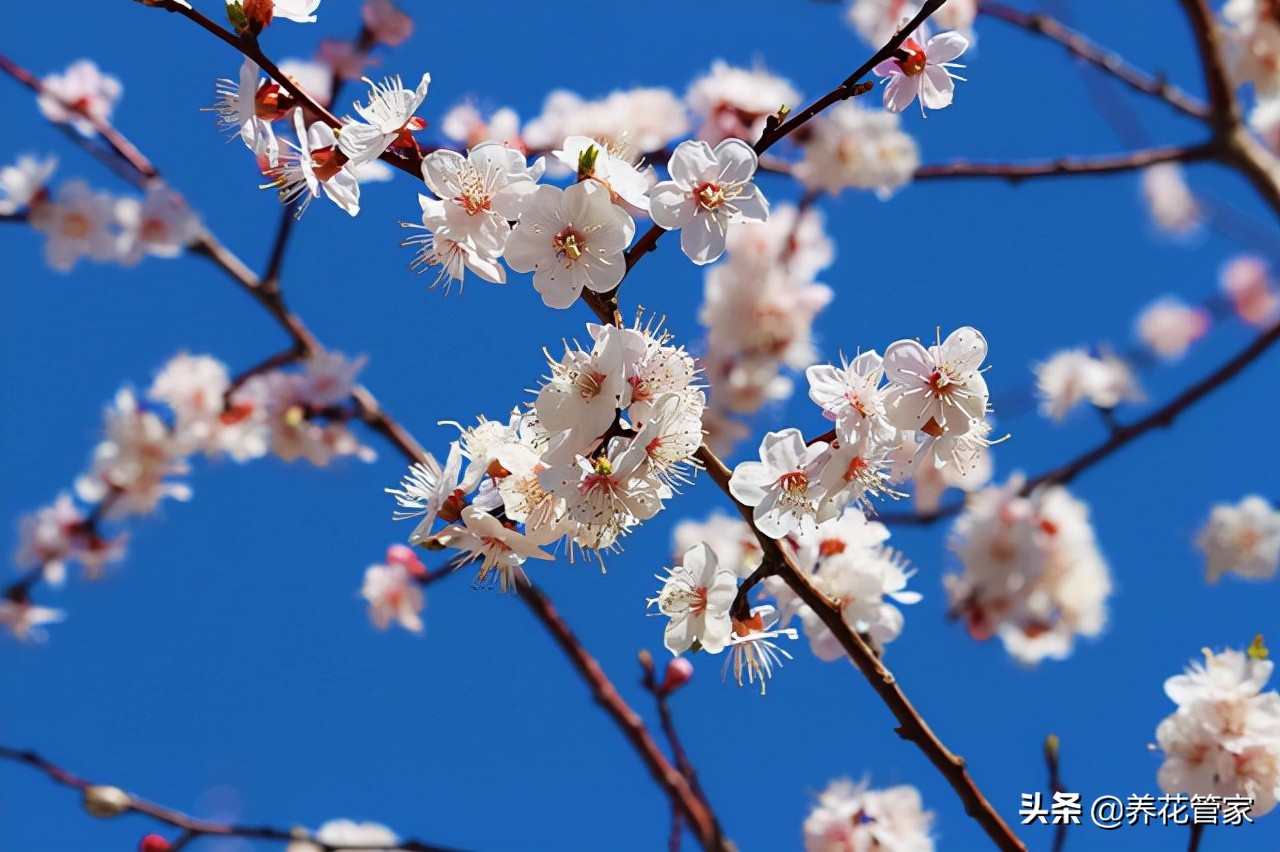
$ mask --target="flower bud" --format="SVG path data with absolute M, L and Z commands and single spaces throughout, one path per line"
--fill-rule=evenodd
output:
M 691 680 L 694 670 L 692 663 L 684 657 L 676 657 L 668 663 L 661 688 L 662 695 L 669 695 L 680 689 Z
M 145 836 L 140 840 L 138 847 L 138 852 L 169 852 L 172 848 L 170 842 L 165 838 L 157 834 L 152 833 Z
M 244 14 L 251 32 L 255 35 L 259 34 L 272 20 L 274 8 L 273 0 L 243 0 L 243 6 Z
M 1051 762 L 1056 762 L 1058 758 L 1060 746 L 1060 739 L 1056 734 L 1050 733 L 1046 738 L 1044 742 L 1043 748 L 1046 759 Z
M 83 794 L 83 806 L 93 816 L 104 819 L 116 816 L 130 809 L 132 803 L 129 795 L 118 787 L 102 785 L 94 785 L 86 788 Z

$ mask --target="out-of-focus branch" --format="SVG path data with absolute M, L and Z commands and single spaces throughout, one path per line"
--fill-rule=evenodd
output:
M 1239 106 L 1226 70 L 1224 57 L 1217 27 L 1207 0 L 1179 0 L 1195 40 L 1205 86 L 1209 101 L 1210 121 L 1217 129 L 1226 129 L 1238 124 L 1240 120 Z
M 125 161 L 144 179 L 158 178 L 159 173 L 153 164 L 131 143 L 111 125 L 92 115 L 80 105 L 67 102 L 59 98 L 59 103 L 65 109 L 74 112 L 91 123 L 99 136 L 121 158 Z M 6 56 L 0 54 L 0 69 L 38 95 L 51 96 L 45 89 L 41 80 L 16 64 Z
M 0 746 L 0 759 L 27 765 L 42 772 L 56 783 L 78 790 L 86 794 L 86 807 L 96 806 L 99 800 L 106 800 L 117 813 L 138 813 L 160 823 L 182 830 L 185 842 L 197 837 L 238 837 L 287 843 L 306 839 L 324 852 L 332 852 L 338 848 L 320 841 L 308 831 L 296 828 L 286 829 L 267 826 L 246 826 L 198 819 L 181 812 L 81 778 L 46 759 L 37 753 Z M 396 848 L 405 852 L 455 852 L 450 848 L 411 839 L 399 843 Z M 375 849 L 343 843 L 343 850 Z M 103 789 L 110 789 L 110 793 L 103 795 Z
M 1137 170 L 1160 163 L 1173 162 L 1190 163 L 1217 157 L 1217 146 L 1211 143 L 1194 145 L 1145 149 L 1126 154 L 1087 158 L 1066 157 L 1047 162 L 1033 163 L 978 163 L 963 161 L 919 167 L 913 177 L 917 180 L 972 178 L 1001 178 L 1013 183 L 1034 178 L 1105 174 Z
M 1161 75 L 1151 75 L 1132 66 L 1116 53 L 1098 46 L 1085 36 L 1047 15 L 1022 11 L 999 3 L 983 2 L 979 7 L 980 13 L 1022 28 L 1058 43 L 1075 57 L 1100 69 L 1132 89 L 1163 101 L 1184 114 L 1203 120 L 1210 117 L 1210 108 L 1184 91 L 1170 84 Z
M 1147 433 L 1159 428 L 1171 426 L 1178 417 L 1217 389 L 1225 385 L 1263 355 L 1280 340 L 1280 321 L 1265 330 L 1243 349 L 1206 377 L 1192 385 L 1165 404 L 1145 417 L 1129 425 L 1115 424 L 1108 438 L 1090 450 L 1054 468 L 1028 480 L 1023 489 L 1024 495 L 1039 486 L 1066 484 Z M 957 514 L 963 509 L 963 503 L 952 503 L 930 513 L 911 514 L 881 513 L 874 518 L 884 523 L 907 525 L 926 525 Z

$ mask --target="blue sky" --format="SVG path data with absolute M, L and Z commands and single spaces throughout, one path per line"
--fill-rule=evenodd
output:
M 193 498 L 134 524 L 129 559 L 103 582 L 38 593 L 70 615 L 40 647 L 0 641 L 0 741 L 37 749 L 76 772 L 199 815 L 289 826 L 342 817 L 381 821 L 403 834 L 470 849 L 657 849 L 665 844 L 669 809 L 631 750 L 518 600 L 475 591 L 462 575 L 428 589 L 425 637 L 373 629 L 356 594 L 364 568 L 406 535 L 382 489 L 400 479 L 401 459 L 380 445 L 375 464 L 197 463 Z M 1061 735 L 1065 784 L 1085 795 L 1155 793 L 1154 727 L 1172 708 L 1161 686 L 1203 647 L 1237 646 L 1278 627 L 1275 584 L 1206 583 L 1192 541 L 1212 502 L 1280 492 L 1272 447 L 1279 356 L 1273 352 L 1166 430 L 1147 436 L 1077 482 L 1116 580 L 1108 631 L 1064 661 L 1027 669 L 945 621 L 940 576 L 957 567 L 941 527 L 894 530 L 924 595 L 885 658 L 908 694 L 1007 819 L 1015 819 L 1020 793 L 1045 787 L 1040 745 L 1048 731 Z M 1216 290 L 1218 269 L 1239 247 L 1214 232 L 1176 243 L 1154 235 L 1142 212 L 1136 175 L 1023 183 L 937 181 L 908 188 L 886 204 L 865 193 L 822 202 L 839 256 L 822 278 L 838 295 L 816 326 L 824 358 L 971 323 L 988 337 L 993 391 L 1025 384 L 1031 363 L 1061 348 L 1104 340 L 1127 346 L 1135 313 L 1165 292 L 1195 300 Z M 7 394 L 0 430 L 6 472 L 0 516 L 14 519 L 70 485 L 96 442 L 102 407 L 122 383 L 143 386 L 176 351 L 213 354 L 241 370 L 284 345 L 270 320 L 203 260 L 147 261 L 133 271 L 83 262 L 70 276 L 43 267 L 37 234 L 1 227 L 0 365 Z M 443 298 L 409 273 L 397 221 L 416 218 L 418 184 L 404 177 L 368 188 L 356 221 L 324 202 L 308 211 L 289 254 L 283 287 L 291 305 L 332 349 L 370 356 L 363 381 L 437 455 L 452 434 L 434 423 L 504 414 L 542 374 L 541 348 L 583 334 L 587 310 L 546 311 L 524 275 Z M 432 123 L 465 94 L 533 116 L 555 86 L 594 96 L 635 84 L 683 87 L 716 59 L 764 63 L 816 98 L 869 55 L 833 4 L 750 1 L 630 6 L 563 0 L 552 14 L 479 0 L 460 4 L 418 4 L 418 33 L 377 72 L 434 76 L 423 114 Z M 682 734 L 726 829 L 744 850 L 795 850 L 814 794 L 837 776 L 916 785 L 934 812 L 940 849 L 984 848 L 979 830 L 848 663 L 819 663 L 802 642 L 765 697 L 719 681 L 717 661 L 705 661 L 675 703 Z M 72 26 L 56 26 L 44 4 L 9 4 L 2 52 L 41 75 L 88 55 L 126 84 L 115 119 L 232 249 L 255 267 L 265 260 L 279 211 L 240 146 L 223 144 L 206 112 L 215 78 L 234 74 L 239 59 L 182 19 L 130 3 L 59 3 Z M 952 109 L 903 119 L 929 163 L 1109 153 L 1122 148 L 1061 49 L 987 20 Z M 676 522 L 724 504 L 711 482 L 701 482 L 630 538 L 606 575 L 585 564 L 539 566 L 534 575 L 631 703 L 657 725 L 634 659 L 643 647 L 662 659 L 660 620 L 643 615 Z M 102 824 L 82 813 L 73 794 L 20 767 L 0 763 L 0 849 L 129 849 L 150 826 L 135 817 Z M 1073 4 L 1075 23 L 1137 64 L 1201 91 L 1190 38 L 1174 4 Z M 702 277 L 669 240 L 626 282 L 623 305 L 662 311 L 679 339 L 696 344 Z M 1046 469 L 1103 438 L 1103 426 L 1084 412 L 1058 427 L 1030 413 L 1000 422 L 1013 438 L 996 449 L 998 477 Z M 24 89 L 0 82 L 8 128 L 0 156 L 56 151 L 61 179 L 79 176 L 118 193 L 127 188 L 45 126 Z M 1223 323 L 1182 362 L 1144 377 L 1152 401 L 1166 399 L 1245 345 L 1250 330 Z M 263 43 L 273 57 L 306 56 L 319 36 L 348 37 L 357 27 L 356 4 L 328 0 L 316 26 L 273 25 Z M 1080 827 L 1069 841 L 1076 849 L 1180 849 L 1185 829 L 1131 828 L 1109 833 Z M 1275 220 L 1236 175 L 1205 164 L 1188 170 L 1193 187 L 1227 200 L 1274 232 Z M 1158 104 L 1130 99 L 1153 141 L 1198 142 L 1202 129 Z M 1209 831 L 1204 849 L 1275 849 L 1280 814 L 1253 827 Z M 760 415 L 757 431 L 791 425 L 817 432 L 820 417 L 803 396 Z M 772 178 L 762 188 L 776 202 L 797 192 Z M 1034 848 L 1048 848 L 1049 829 L 1021 832 Z

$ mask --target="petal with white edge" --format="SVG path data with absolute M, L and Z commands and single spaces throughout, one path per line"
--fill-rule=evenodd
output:
M 706 210 L 694 216 L 692 220 L 681 229 L 681 248 L 685 255 L 697 265 L 705 265 L 718 259 L 724 252 L 726 243 L 725 224 L 719 217 Z
M 737 222 L 760 223 L 767 221 L 770 209 L 768 201 L 756 185 L 748 184 L 742 188 L 740 194 L 732 200 L 736 211 L 731 221 Z
M 709 173 L 714 174 L 717 168 L 716 155 L 704 140 L 687 140 L 676 147 L 668 164 L 668 171 L 672 179 L 685 191 L 691 191 L 704 181 Z
M 920 95 L 922 104 L 929 109 L 942 109 L 952 104 L 954 93 L 954 80 L 947 74 L 946 69 L 932 65 L 925 68 L 920 86 Z
M 714 153 L 719 165 L 718 182 L 722 184 L 744 184 L 751 180 L 758 167 L 758 158 L 751 146 L 741 139 L 729 138 L 717 145 Z
M 925 50 L 929 66 L 953 61 L 967 50 L 970 44 L 967 38 L 957 32 L 945 32 L 935 36 L 927 42 Z

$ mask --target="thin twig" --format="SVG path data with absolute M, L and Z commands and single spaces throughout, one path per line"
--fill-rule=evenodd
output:
M 1051 734 L 1046 737 L 1043 749 L 1048 775 L 1048 784 L 1051 794 L 1058 794 L 1067 792 L 1062 782 L 1060 772 L 1060 739 L 1056 734 Z M 1063 852 L 1069 823 L 1068 819 L 1064 819 L 1057 823 L 1052 844 L 1051 852 Z
M 1048 162 L 1032 163 L 978 163 L 962 161 L 936 165 L 928 165 L 918 168 L 913 177 L 917 180 L 972 178 L 999 178 L 1015 183 L 1034 178 L 1076 176 L 1106 174 L 1139 170 L 1159 163 L 1174 162 L 1188 163 L 1215 158 L 1218 154 L 1218 146 L 1212 142 L 1193 145 L 1145 149 L 1125 154 L 1084 158 L 1066 157 Z
M 735 848 L 723 835 L 715 816 L 693 789 L 681 771 L 666 758 L 639 716 L 618 693 L 597 662 L 585 649 L 560 616 L 545 594 L 531 584 L 522 573 L 516 576 L 516 589 L 519 596 L 565 654 L 590 688 L 594 699 L 614 721 L 646 764 L 655 780 L 666 792 L 673 805 L 677 806 L 704 850 L 731 850 Z
M 1240 109 L 1228 77 L 1212 11 L 1205 0 L 1179 0 L 1192 31 L 1201 65 L 1202 74 L 1209 101 L 1210 123 L 1220 130 L 1230 129 L 1240 123 Z
M 268 826 L 246 826 L 198 819 L 176 810 L 126 794 L 128 798 L 127 810 L 140 814 L 160 823 L 183 830 L 182 845 L 199 836 L 239 837 L 282 842 L 308 840 L 324 852 L 335 852 L 340 848 L 345 850 L 376 849 L 372 846 L 354 845 L 345 842 L 339 847 L 324 843 L 305 830 L 276 828 Z M 93 787 L 103 786 L 86 780 L 56 765 L 36 752 L 0 746 L 0 759 L 27 765 L 40 771 L 57 783 L 83 792 Z M 455 852 L 457 850 L 413 839 L 398 843 L 396 848 L 411 852 Z
M 1163 76 L 1149 74 L 1130 65 L 1120 56 L 1095 44 L 1083 35 L 1045 14 L 1029 13 L 998 3 L 982 2 L 978 9 L 982 14 L 1017 26 L 1058 43 L 1074 56 L 1100 69 L 1132 89 L 1159 99 L 1180 112 L 1201 120 L 1209 119 L 1210 108 L 1184 91 L 1168 83 Z

